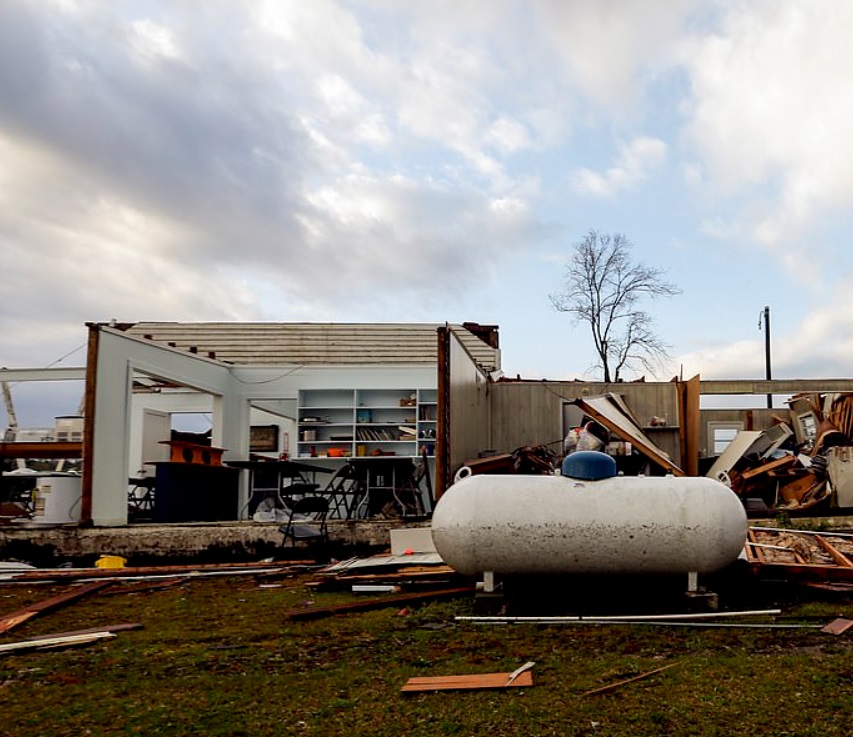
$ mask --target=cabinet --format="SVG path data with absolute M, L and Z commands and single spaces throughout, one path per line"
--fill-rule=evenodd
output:
M 430 456 L 434 455 L 437 421 L 437 392 L 433 389 L 331 389 L 327 390 L 304 390 L 299 393 L 297 457 L 326 457 L 419 456 L 423 446 Z
M 239 519 L 238 489 L 239 469 L 218 465 L 205 465 L 194 462 L 156 462 L 155 488 L 153 516 L 155 522 L 162 523 L 176 522 L 229 521 Z

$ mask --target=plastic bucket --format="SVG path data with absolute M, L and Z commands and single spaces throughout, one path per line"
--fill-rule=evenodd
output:
M 35 508 L 31 522 L 42 524 L 56 524 L 79 523 L 81 516 L 82 488 L 82 477 L 75 475 L 55 475 L 41 476 L 38 486 L 34 489 Z

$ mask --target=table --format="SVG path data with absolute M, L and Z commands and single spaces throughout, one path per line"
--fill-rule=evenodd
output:
M 263 499 L 272 495 L 279 505 L 284 506 L 283 496 L 303 495 L 315 492 L 321 486 L 315 481 L 318 473 L 333 474 L 331 469 L 290 460 L 262 459 L 228 461 L 226 465 L 238 469 L 244 469 L 249 471 L 250 498 L 247 507 L 248 517 L 252 516 Z M 290 484 L 284 484 L 288 479 Z
M 363 494 L 362 498 L 355 504 L 355 508 L 348 510 L 348 516 L 360 517 L 389 516 L 419 516 L 423 514 L 423 502 L 419 485 L 418 470 L 412 458 L 400 456 L 372 456 L 351 458 L 349 462 L 355 469 L 355 477 L 359 479 Z

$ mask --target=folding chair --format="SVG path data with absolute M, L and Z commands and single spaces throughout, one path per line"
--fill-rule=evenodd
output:
M 129 511 L 130 515 L 137 519 L 153 517 L 155 502 L 155 477 L 144 477 L 128 478 L 129 485 L 132 485 L 128 493 L 128 497 Z
M 355 467 L 350 463 L 346 463 L 337 470 L 321 493 L 328 499 L 332 516 L 341 519 L 349 519 L 357 507 L 364 493 L 364 484 Z
M 326 520 L 329 509 L 329 500 L 322 496 L 306 496 L 293 501 L 287 523 L 279 527 L 279 531 L 284 535 L 284 546 L 290 540 L 294 548 L 298 542 L 325 544 L 328 540 L 328 533 Z

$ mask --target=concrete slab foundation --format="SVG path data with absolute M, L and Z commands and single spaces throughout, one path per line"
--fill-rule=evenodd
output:
M 173 561 L 190 560 L 210 562 L 249 561 L 272 557 L 299 557 L 301 549 L 283 548 L 283 535 L 278 531 L 279 523 L 233 522 L 226 523 L 164 524 L 136 524 L 124 527 L 104 528 L 85 528 L 72 525 L 12 525 L 0 528 L 0 560 L 22 560 L 41 566 L 56 565 L 66 560 L 91 562 L 102 555 L 117 555 L 127 559 L 129 565 L 149 565 Z M 336 557 L 374 552 L 390 547 L 390 530 L 402 527 L 414 527 L 420 524 L 401 520 L 367 520 L 363 521 L 329 521 L 330 550 Z

